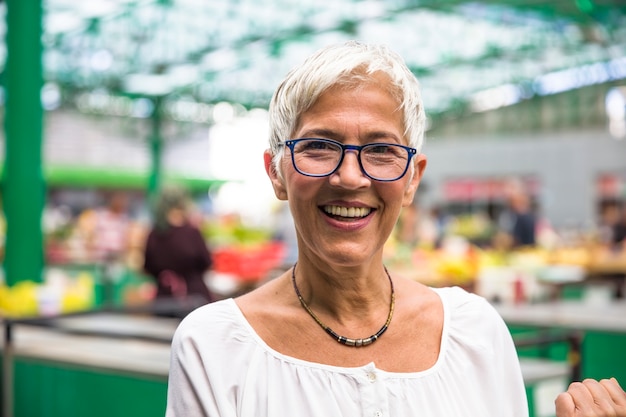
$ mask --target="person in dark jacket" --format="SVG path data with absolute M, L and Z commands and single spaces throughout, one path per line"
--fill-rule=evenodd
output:
M 507 207 L 500 216 L 499 225 L 504 232 L 510 236 L 512 247 L 531 247 L 536 245 L 536 239 L 537 217 L 532 207 L 530 196 L 524 188 L 522 184 L 516 181 L 512 181 L 507 192 Z
M 155 279 L 157 287 L 156 299 L 174 299 L 183 301 L 193 297 L 210 303 L 214 298 L 204 280 L 205 273 L 212 267 L 212 256 L 209 246 L 197 226 L 190 221 L 189 212 L 191 202 L 186 192 L 179 188 L 165 188 L 156 199 L 154 218 L 154 225 L 147 237 L 144 254 L 144 271 Z

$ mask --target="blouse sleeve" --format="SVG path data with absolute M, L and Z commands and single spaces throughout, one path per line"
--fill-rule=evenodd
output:
M 451 342 L 454 352 L 462 358 L 461 362 L 466 366 L 465 375 L 472 384 L 479 384 L 471 390 L 478 397 L 474 399 L 483 402 L 485 409 L 490 411 L 485 415 L 504 417 L 528 417 L 528 405 L 524 383 L 518 356 L 512 337 L 504 321 L 493 306 L 485 299 L 475 294 L 468 293 L 458 288 L 451 288 L 453 302 L 455 306 L 451 326 Z
M 194 369 L 202 370 L 201 361 L 201 357 L 194 347 L 194 341 L 182 335 L 182 331 L 179 327 L 172 341 L 168 387 L 166 417 L 201 416 L 208 416 L 208 410 L 203 410 L 199 398 L 199 391 L 207 384 L 201 380 Z
M 233 370 L 246 361 L 241 355 L 231 354 L 234 350 L 230 341 L 240 338 L 238 333 L 233 331 L 232 314 L 228 303 L 233 300 L 222 300 L 198 308 L 185 317 L 175 332 L 171 345 L 170 364 L 168 383 L 166 417 L 237 417 L 236 403 L 237 391 L 237 373 Z
M 172 340 L 168 384 L 166 417 L 187 417 L 191 416 L 222 417 L 231 417 L 219 410 L 218 401 L 210 382 L 206 370 L 206 352 L 202 352 L 201 343 L 196 340 L 196 336 L 200 331 L 201 320 L 194 318 L 194 312 L 181 323 L 176 331 Z

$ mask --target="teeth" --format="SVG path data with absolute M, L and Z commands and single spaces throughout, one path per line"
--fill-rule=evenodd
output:
M 354 207 L 330 206 L 324 206 L 324 211 L 329 214 L 337 216 L 353 218 L 361 217 L 365 217 L 371 212 L 371 208 Z

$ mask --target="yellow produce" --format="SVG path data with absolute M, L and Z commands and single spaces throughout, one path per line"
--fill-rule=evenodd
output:
M 72 278 L 65 280 L 63 287 L 53 287 L 45 283 L 37 283 L 27 280 L 18 282 L 10 287 L 4 284 L 0 284 L 0 317 L 29 317 L 40 315 L 74 312 L 91 308 L 94 304 L 95 285 L 93 277 L 89 273 L 83 272 Z
M 14 317 L 33 316 L 37 314 L 38 310 L 38 306 L 37 295 L 38 285 L 31 281 L 21 281 L 10 287 L 3 284 L 0 287 L 0 316 Z
M 76 278 L 65 290 L 62 300 L 61 307 L 61 311 L 64 313 L 79 311 L 88 309 L 92 307 L 94 303 L 94 281 L 90 274 L 86 273 L 81 273 Z

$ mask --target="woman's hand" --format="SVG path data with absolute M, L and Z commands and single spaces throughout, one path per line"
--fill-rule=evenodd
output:
M 560 394 L 555 401 L 557 417 L 626 417 L 626 394 L 615 378 L 598 380 L 586 379 L 581 382 L 575 382 L 571 384 L 566 392 Z

